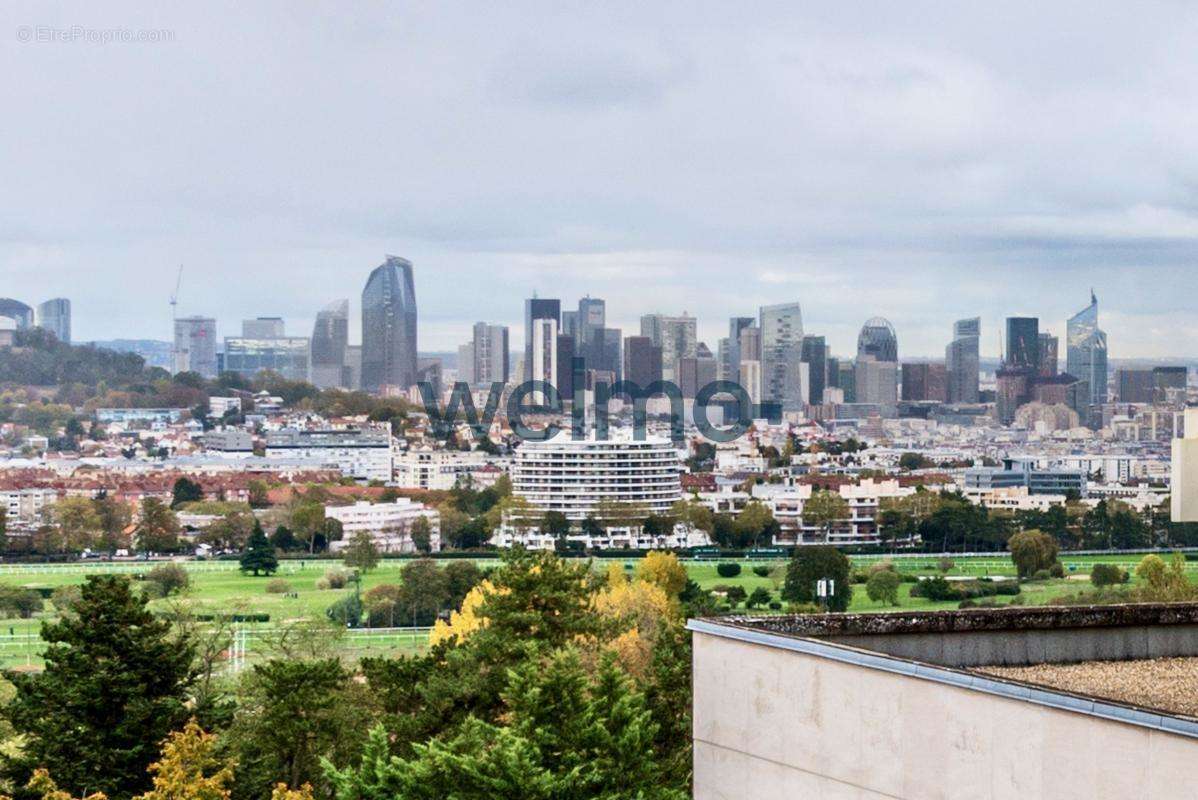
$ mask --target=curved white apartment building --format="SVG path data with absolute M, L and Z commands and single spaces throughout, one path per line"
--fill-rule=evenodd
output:
M 641 440 L 574 440 L 566 431 L 547 441 L 526 441 L 516 450 L 511 472 L 513 491 L 542 512 L 559 511 L 577 526 L 604 501 L 634 504 L 648 514 L 666 514 L 674 503 L 682 498 L 680 478 L 682 467 L 677 450 L 667 438 L 648 438 Z M 635 529 L 610 529 L 602 541 L 585 541 L 587 547 L 641 547 L 686 546 L 672 541 L 649 541 Z M 530 547 L 553 547 L 552 540 L 539 542 L 540 532 L 531 532 L 521 537 L 520 543 Z M 494 541 L 502 546 L 515 543 L 513 534 L 504 527 Z M 586 538 L 572 534 L 571 539 Z

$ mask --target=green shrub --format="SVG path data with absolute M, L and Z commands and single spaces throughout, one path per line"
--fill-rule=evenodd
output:
M 349 580 L 349 572 L 339 569 L 330 569 L 325 572 L 324 579 L 327 583 L 329 589 L 341 589 L 345 587 Z
M 1049 569 L 1050 577 L 1059 579 L 1065 577 L 1065 571 L 1061 562 L 1057 560 Z
M 771 601 L 768 606 L 770 610 L 778 611 L 782 609 L 782 603 L 777 601 Z
M 912 587 L 910 594 L 914 597 L 921 597 L 934 601 L 959 601 L 963 599 L 963 593 L 941 575 L 937 575 L 922 580 Z
M 291 592 L 292 588 L 289 582 L 281 578 L 275 578 L 268 581 L 265 588 L 266 593 L 273 594 L 285 594 Z
M 1018 596 L 1021 592 L 1021 587 L 1017 581 L 1005 581 L 995 585 L 995 594 L 1005 596 Z
M 322 591 L 325 590 L 329 590 L 331 587 L 330 583 L 327 579 L 322 577 L 316 580 L 315 584 L 315 588 Z
M 147 590 L 153 597 L 163 598 L 185 591 L 190 585 L 190 578 L 188 572 L 180 564 L 166 563 L 153 567 L 144 577 Z
M 353 594 L 349 594 L 328 607 L 325 614 L 331 621 L 349 627 L 356 627 L 360 625 L 363 612 L 363 607 L 359 598 Z
M 720 562 L 716 568 L 717 573 L 720 577 L 729 578 L 738 576 L 741 572 L 741 564 L 733 562 Z
M 753 567 L 752 570 L 755 575 L 759 577 L 769 577 L 771 571 L 771 567 L 759 565 Z
M 1039 581 L 1044 581 L 1049 580 L 1052 576 L 1050 571 L 1046 569 L 1041 569 L 1034 572 L 1030 580 Z
M 6 617 L 14 616 L 24 619 L 28 619 L 44 609 L 44 601 L 42 597 L 37 591 L 11 586 L 0 586 L 0 614 Z
M 1090 575 L 1090 582 L 1096 587 L 1102 587 L 1115 585 L 1126 583 L 1129 579 L 1129 574 L 1115 564 L 1107 563 L 1098 563 L 1093 566 Z

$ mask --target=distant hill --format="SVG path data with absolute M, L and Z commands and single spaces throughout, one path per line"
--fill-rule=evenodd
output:
M 148 367 L 159 367 L 170 370 L 171 364 L 171 354 L 172 344 L 166 341 L 143 339 L 114 339 L 116 340 L 94 341 L 90 343 L 94 347 L 102 349 L 125 353 L 133 353 L 143 358 Z

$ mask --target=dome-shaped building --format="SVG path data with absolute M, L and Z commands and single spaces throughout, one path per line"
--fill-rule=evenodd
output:
M 34 326 L 34 313 L 31 307 L 20 301 L 10 298 L 0 298 L 0 317 L 7 317 L 14 320 L 17 330 L 24 330 Z
M 898 362 L 898 350 L 896 333 L 891 323 L 886 319 L 879 317 L 875 317 L 868 320 L 863 326 L 859 334 L 857 352 L 858 357 L 865 356 L 871 356 L 878 361 L 891 362 Z

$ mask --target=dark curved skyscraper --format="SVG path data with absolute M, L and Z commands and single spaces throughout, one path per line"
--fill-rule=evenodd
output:
M 858 339 L 858 357 L 865 356 L 872 356 L 877 362 L 898 362 L 898 350 L 896 332 L 889 321 L 880 317 L 875 317 L 868 320 L 861 329 Z
M 417 309 L 415 297 L 412 264 L 406 259 L 388 255 L 385 262 L 371 273 L 362 295 L 362 357 L 361 378 L 362 388 L 368 391 L 377 391 L 385 386 L 405 390 L 417 381 Z
M 13 318 L 19 331 L 33 327 L 34 323 L 34 313 L 31 307 L 20 301 L 10 298 L 0 298 L 0 316 Z

